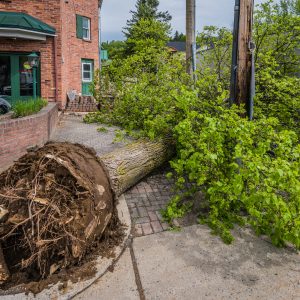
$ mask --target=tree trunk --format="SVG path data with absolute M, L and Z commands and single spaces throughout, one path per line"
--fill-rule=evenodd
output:
M 155 142 L 143 141 L 134 143 L 106 155 L 100 157 L 102 164 L 108 175 L 112 189 L 117 197 L 119 196 L 155 169 L 157 168 L 170 159 L 175 152 L 167 141 L 157 141 Z
M 5 261 L 13 261 L 16 256 L 19 260 L 23 270 L 35 268 L 44 276 L 51 275 L 53 269 L 64 268 L 80 261 L 96 239 L 100 238 L 113 217 L 115 204 L 114 196 L 119 196 L 155 169 L 171 158 L 174 152 L 168 141 L 140 141 L 98 158 L 94 151 L 78 144 L 62 143 L 49 143 L 45 146 L 20 158 L 10 169 L 0 175 L 0 204 L 3 214 L 0 224 L 0 238 L 3 244 L 3 249 L 16 249 L 16 253 L 5 251 L 2 256 L 0 246 L 0 282 L 8 279 L 10 266 L 6 267 Z M 29 258 L 26 253 L 32 253 Z M 61 253 L 59 258 L 56 253 Z

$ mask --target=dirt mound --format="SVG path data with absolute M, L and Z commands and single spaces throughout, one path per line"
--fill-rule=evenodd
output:
M 1 276 L 3 281 L 20 270 L 27 276 L 27 280 L 37 281 L 46 278 L 50 275 L 74 265 L 79 264 L 95 245 L 95 241 L 100 239 L 105 229 L 110 222 L 114 212 L 114 199 L 107 176 L 101 166 L 100 162 L 93 151 L 81 145 L 65 143 L 48 143 L 45 147 L 29 153 L 21 158 L 8 170 L 0 175 L 0 236 L 4 259 L 8 269 L 2 264 Z

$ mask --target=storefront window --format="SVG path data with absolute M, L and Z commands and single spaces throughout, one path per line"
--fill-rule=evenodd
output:
M 19 65 L 20 85 L 20 96 L 28 96 L 32 97 L 33 95 L 33 86 L 34 76 L 33 69 L 29 62 L 28 61 L 28 57 L 26 56 L 20 56 L 19 61 Z
M 11 68 L 10 57 L 8 56 L 0 56 L 0 97 L 3 96 L 11 96 Z

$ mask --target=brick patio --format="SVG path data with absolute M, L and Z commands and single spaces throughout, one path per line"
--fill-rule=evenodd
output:
M 170 226 L 166 223 L 162 221 L 161 210 L 165 208 L 174 194 L 173 189 L 174 183 L 166 178 L 166 171 L 157 171 L 139 183 L 134 187 L 124 194 L 127 202 L 131 216 L 133 228 L 133 235 L 136 237 L 161 232 L 167 230 Z
M 165 208 L 171 198 L 174 194 L 173 191 L 174 183 L 166 178 L 167 168 L 163 168 L 153 173 L 130 190 L 124 194 L 131 214 L 133 229 L 133 234 L 135 237 L 160 232 L 168 229 L 168 224 L 164 223 L 161 216 L 160 211 Z M 119 128 L 113 127 L 107 127 L 108 132 L 104 133 L 98 132 L 99 124 L 86 124 L 82 122 L 83 116 L 72 114 L 65 114 L 61 119 L 59 124 L 51 140 L 63 142 L 64 141 L 80 143 L 95 149 L 98 155 L 102 155 L 124 146 L 127 142 L 119 143 L 113 142 L 115 135 L 115 131 Z

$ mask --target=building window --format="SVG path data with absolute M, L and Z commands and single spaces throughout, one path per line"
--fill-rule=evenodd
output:
M 93 70 L 92 63 L 90 62 L 82 62 L 82 81 L 85 82 L 92 82 L 93 75 L 92 72 L 93 74 Z
M 82 72 L 82 95 L 87 96 L 91 96 L 92 94 L 91 89 L 91 85 L 93 80 L 94 70 L 94 61 L 90 59 L 83 59 L 81 60 Z
M 85 40 L 91 40 L 91 20 L 88 18 L 83 16 L 77 15 L 76 16 L 76 26 L 77 38 L 79 38 Z
M 83 39 L 88 40 L 90 40 L 90 19 L 88 18 L 83 17 Z

